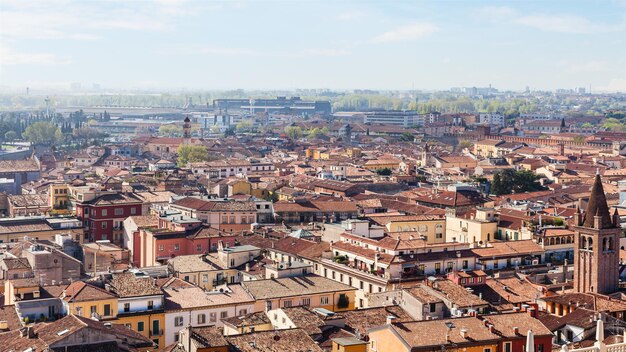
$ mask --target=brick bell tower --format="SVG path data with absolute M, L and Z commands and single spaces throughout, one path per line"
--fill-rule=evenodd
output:
M 581 215 L 578 208 L 574 217 L 573 229 L 575 233 L 574 248 L 574 264 L 575 268 L 574 275 L 574 291 L 582 293 L 592 293 L 609 294 L 619 290 L 619 240 L 621 229 L 617 211 L 611 216 L 607 203 L 600 176 L 597 173 L 591 192 L 586 211 Z

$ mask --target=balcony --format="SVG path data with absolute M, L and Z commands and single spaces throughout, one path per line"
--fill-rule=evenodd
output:
M 216 279 L 212 281 L 214 287 L 215 286 L 222 285 L 227 283 L 227 278 L 219 278 L 221 279 Z
M 156 336 L 162 336 L 163 334 L 163 329 L 160 329 L 156 330 L 150 330 L 149 334 L 151 337 Z

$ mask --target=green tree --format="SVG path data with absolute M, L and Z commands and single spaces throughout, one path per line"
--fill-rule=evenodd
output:
M 376 169 L 375 171 L 378 175 L 385 176 L 390 176 L 392 174 L 392 170 L 388 168 L 383 168 L 381 169 Z
M 525 170 L 516 171 L 512 169 L 506 169 L 501 171 L 500 171 L 494 175 L 491 186 L 491 193 L 497 195 L 501 195 L 515 193 L 520 193 L 537 191 L 545 189 L 539 182 L 540 177 L 531 171 Z
M 210 161 L 211 157 L 209 156 L 207 147 L 203 146 L 196 146 L 184 145 L 178 148 L 178 156 L 177 163 L 179 167 L 185 167 L 188 163 L 195 162 Z
M 12 131 L 7 131 L 4 136 L 5 141 L 9 143 L 11 143 L 16 140 L 18 136 L 16 132 L 11 130 Z
M 302 129 L 298 126 L 289 126 L 285 128 L 285 132 L 289 138 L 294 139 L 292 140 L 299 139 L 302 135 Z
M 161 125 L 158 130 L 159 134 L 167 136 L 175 137 L 179 137 L 183 135 L 183 129 L 181 126 L 177 126 L 172 124 L 167 124 L 165 125 Z
M 247 120 L 243 120 L 236 125 L 236 129 L 237 131 L 246 132 L 250 132 L 252 129 L 253 125 L 251 121 Z
M 325 137 L 327 134 L 328 129 L 325 127 L 322 129 L 316 127 L 309 130 L 307 137 L 309 139 L 316 139 Z
M 44 121 L 39 121 L 41 122 L 36 122 L 31 125 L 27 127 L 23 135 L 25 139 L 34 144 L 55 145 L 62 142 L 63 138 L 62 134 L 58 126 L 50 122 Z

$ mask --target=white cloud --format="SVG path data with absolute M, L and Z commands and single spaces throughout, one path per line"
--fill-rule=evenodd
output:
M 98 31 L 107 30 L 161 31 L 175 28 L 176 21 L 182 17 L 197 15 L 200 8 L 204 10 L 216 8 L 220 5 L 207 5 L 198 2 L 188 3 L 183 0 L 162 0 L 150 2 L 144 1 L 111 1 L 107 2 L 95 1 L 52 0 L 43 2 L 15 1 L 2 1 L 0 13 L 0 21 L 2 25 L 1 37 L 11 39 L 58 39 L 91 40 L 100 38 Z
M 400 27 L 397 28 L 391 31 L 386 32 L 371 39 L 376 43 L 384 43 L 391 42 L 408 41 L 417 39 L 428 36 L 438 31 L 440 29 L 437 26 L 431 23 L 426 22 L 424 23 L 416 23 Z
M 583 34 L 602 33 L 614 32 L 626 29 L 625 23 L 616 24 L 596 23 L 583 17 L 571 15 L 552 15 L 538 14 L 519 17 L 513 21 L 516 23 L 548 32 L 571 33 Z
M 18 52 L 4 45 L 0 47 L 0 66 L 11 65 L 59 65 L 72 63 L 69 58 L 60 57 L 56 55 L 48 53 L 28 53 Z

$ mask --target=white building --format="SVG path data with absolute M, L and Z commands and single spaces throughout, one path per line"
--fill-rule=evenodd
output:
M 219 327 L 223 326 L 222 319 L 243 315 L 254 312 L 254 300 L 241 285 L 222 285 L 211 291 L 206 292 L 199 287 L 177 288 L 164 288 L 166 309 L 165 316 L 165 346 L 178 341 L 179 331 L 190 325 L 196 327 L 209 326 L 213 325 Z

